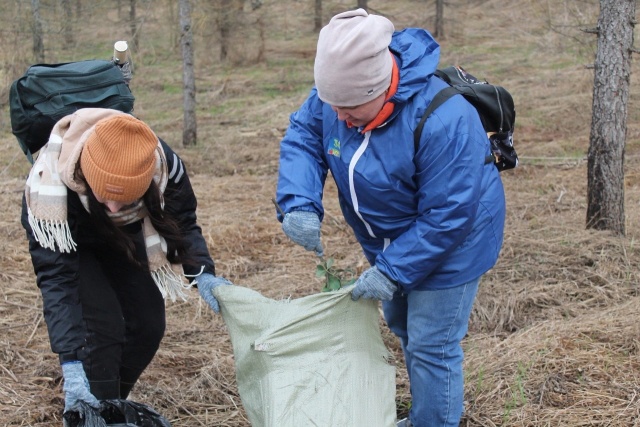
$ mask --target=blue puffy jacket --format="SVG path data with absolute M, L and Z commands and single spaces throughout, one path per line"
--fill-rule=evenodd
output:
M 490 145 L 476 110 L 460 94 L 452 97 L 436 110 L 426 121 L 417 153 L 414 146 L 413 133 L 429 102 L 446 84 L 433 75 L 439 60 L 439 45 L 426 30 L 406 29 L 394 34 L 390 47 L 399 68 L 399 86 L 391 100 L 395 105 L 394 112 L 385 124 L 363 134 L 360 129 L 348 127 L 328 105 L 319 100 L 315 87 L 299 110 L 291 115 L 289 127 L 281 143 L 277 201 L 285 213 L 296 210 L 313 211 L 323 218 L 322 194 L 325 181 L 330 170 L 338 189 L 340 206 L 347 222 L 352 228 L 369 262 L 375 265 L 404 291 L 448 288 L 459 285 L 482 275 L 496 263 L 503 240 L 505 201 L 501 179 L 495 165 L 483 163 L 490 152 Z

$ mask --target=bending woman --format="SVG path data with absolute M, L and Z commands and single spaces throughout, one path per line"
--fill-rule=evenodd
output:
M 52 351 L 58 354 L 64 377 L 65 411 L 78 410 L 80 400 L 97 408 L 100 400 L 126 398 L 137 380 L 156 354 L 165 330 L 165 299 L 185 298 L 190 278 L 214 311 L 219 312 L 218 303 L 212 293 L 213 287 L 231 283 L 215 275 L 215 268 L 196 218 L 196 199 L 182 161 L 146 124 L 130 115 L 113 110 L 87 108 L 65 117 L 55 125 L 48 143 L 41 151 L 28 177 L 23 201 L 22 224 L 26 230 L 34 269 L 43 299 L 43 307 Z

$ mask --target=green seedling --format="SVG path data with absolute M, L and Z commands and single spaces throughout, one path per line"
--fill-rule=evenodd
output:
M 335 291 L 352 284 L 355 282 L 355 272 L 350 269 L 339 269 L 335 267 L 333 258 L 328 258 L 317 265 L 316 272 L 316 277 L 324 279 L 324 285 L 321 292 L 326 292 Z

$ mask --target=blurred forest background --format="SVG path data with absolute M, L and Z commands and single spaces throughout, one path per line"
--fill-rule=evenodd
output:
M 506 237 L 500 261 L 484 278 L 472 316 L 469 334 L 464 343 L 466 354 L 466 412 L 462 426 L 640 426 L 640 296 L 640 92 L 638 61 L 632 61 L 624 176 L 626 236 L 585 229 L 587 172 L 596 36 L 586 30 L 596 27 L 600 7 L 597 0 L 446 0 L 440 37 L 442 66 L 460 64 L 476 76 L 510 89 L 517 109 L 515 141 L 522 165 L 502 174 L 508 206 Z M 279 142 L 287 126 L 289 114 L 304 100 L 312 86 L 318 15 L 324 25 L 334 14 L 357 7 L 357 0 L 330 0 L 195 0 L 191 1 L 198 131 L 197 145 L 182 148 L 183 87 L 178 0 L 4 0 L 0 2 L 0 178 L 0 237 L 4 242 L 0 264 L 0 426 L 60 426 L 63 398 L 59 363 L 49 348 L 40 299 L 19 218 L 21 197 L 29 165 L 11 132 L 8 108 L 8 88 L 32 63 L 111 58 L 114 41 L 129 40 L 134 68 L 131 87 L 136 99 L 135 114 L 149 125 L 183 157 L 199 200 L 199 220 L 220 274 L 273 299 L 307 296 L 320 290 L 314 256 L 285 239 L 271 203 L 277 176 Z M 167 333 L 159 352 L 130 397 L 153 406 L 177 426 L 249 426 L 236 387 L 232 348 L 222 319 L 209 311 L 194 292 L 189 302 L 167 304 Z M 327 180 L 323 240 L 327 253 L 341 267 L 361 272 L 368 266 L 339 212 L 334 184 Z M 387 16 L 399 29 L 416 26 L 435 31 L 437 10 L 435 0 L 367 1 L 370 12 Z M 405 416 L 411 403 L 400 347 L 381 319 L 384 341 L 395 356 L 397 371 L 397 415 Z M 38 6 L 39 19 L 34 21 L 33 6 Z

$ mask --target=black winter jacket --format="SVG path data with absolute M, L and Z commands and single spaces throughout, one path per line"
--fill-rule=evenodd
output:
M 79 257 L 78 252 L 64 253 L 44 248 L 36 241 L 28 221 L 26 201 L 23 195 L 21 222 L 26 231 L 33 265 L 37 278 L 37 284 L 42 293 L 44 316 L 47 324 L 52 351 L 59 354 L 74 352 L 85 345 L 85 331 L 82 315 L 78 285 Z M 168 165 L 168 181 L 165 193 L 165 210 L 173 215 L 178 221 L 186 240 L 187 250 L 196 265 L 182 265 L 186 275 L 198 275 L 204 266 L 203 272 L 215 274 L 215 267 L 197 221 L 196 213 L 197 201 L 183 163 L 179 156 L 161 139 Z M 72 236 L 80 251 L 93 250 L 100 253 L 101 257 L 108 256 L 108 251 L 104 250 L 104 244 L 94 231 L 92 220 L 75 192 L 68 191 L 68 221 Z M 141 232 L 140 221 L 123 227 L 125 232 L 134 234 Z M 101 258 L 104 264 L 109 264 L 109 259 Z

